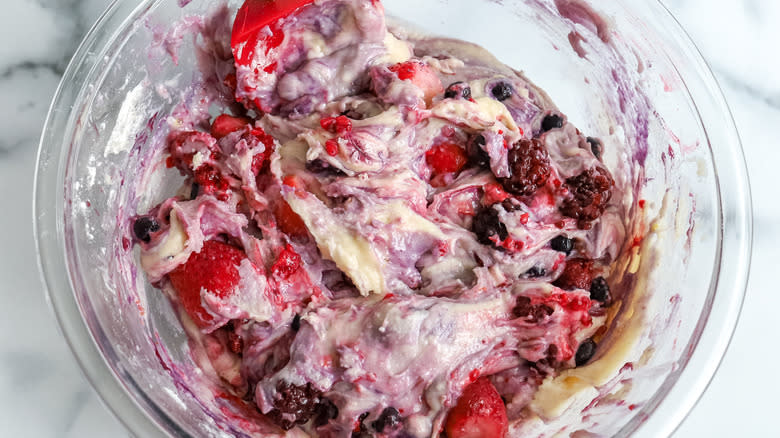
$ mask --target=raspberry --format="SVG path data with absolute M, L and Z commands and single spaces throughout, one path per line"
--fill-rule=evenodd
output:
M 599 167 L 593 167 L 576 176 L 567 178 L 565 184 L 570 193 L 564 200 L 560 207 L 561 213 L 569 217 L 577 219 L 582 222 L 592 221 L 600 217 L 603 213 L 612 195 L 611 189 L 614 185 L 614 180 L 606 169 Z
M 491 245 L 496 247 L 497 242 L 504 241 L 508 236 L 508 232 L 505 225 L 500 222 L 498 211 L 492 208 L 485 208 L 477 213 L 473 220 L 472 230 L 477 236 L 479 242 L 485 245 Z
M 511 176 L 507 178 L 501 178 L 500 180 L 506 191 L 519 196 L 528 196 L 532 195 L 542 186 L 546 183 L 551 171 L 549 156 L 547 151 L 544 146 L 538 139 L 526 140 L 524 139 L 514 145 L 508 152 L 508 160 Z
M 273 403 L 274 408 L 267 415 L 271 421 L 272 421 L 284 430 L 290 430 L 297 424 L 304 424 L 310 420 L 317 411 L 322 394 L 308 382 L 304 385 L 300 386 L 291 384 L 283 381 L 279 381 L 276 388 L 278 394 Z
M 209 164 L 203 164 L 195 170 L 194 174 L 195 180 L 200 186 L 200 191 L 207 194 L 211 194 L 222 200 L 227 200 L 229 196 L 228 192 L 230 188 L 228 181 L 222 176 L 220 172 Z
M 553 284 L 558 287 L 565 290 L 582 289 L 589 289 L 592 279 L 593 260 L 582 258 L 572 258 L 567 261 L 563 271 Z
M 432 147 L 425 153 L 426 163 L 430 166 L 434 174 L 441 174 L 458 172 L 466 165 L 467 161 L 466 152 L 460 146 L 450 143 L 443 143 Z

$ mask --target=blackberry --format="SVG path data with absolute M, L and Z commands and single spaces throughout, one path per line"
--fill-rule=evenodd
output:
M 583 289 L 589 289 L 592 279 L 593 259 L 573 258 L 566 261 L 566 264 L 562 273 L 552 284 L 564 290 Z
M 473 166 L 486 169 L 490 167 L 490 158 L 486 151 L 482 147 L 486 145 L 486 140 L 482 134 L 478 134 L 467 143 L 467 152 L 469 159 L 469 164 Z
M 142 241 L 146 243 L 149 243 L 151 239 L 151 233 L 158 231 L 160 227 L 159 223 L 151 216 L 141 216 L 134 221 L 133 227 L 133 231 L 137 239 Z
M 544 117 L 541 124 L 542 132 L 547 132 L 558 128 L 562 128 L 564 123 L 564 119 L 560 115 L 556 114 L 551 114 Z
M 401 416 L 398 410 L 392 407 L 386 407 L 381 413 L 377 419 L 370 424 L 378 433 L 383 433 L 385 429 L 394 429 L 401 421 Z
M 244 346 L 243 338 L 232 330 L 228 332 L 227 339 L 227 345 L 230 350 L 234 353 L 238 355 L 242 354 Z
M 513 91 L 512 87 L 509 83 L 501 81 L 492 87 L 491 93 L 495 99 L 499 101 L 503 101 L 509 99 L 513 95 Z
M 531 299 L 527 297 L 523 296 L 518 296 L 516 299 L 516 304 L 512 312 L 515 317 L 526 317 L 530 315 L 532 311 L 533 306 L 531 304 Z
M 587 222 L 599 218 L 605 210 L 608 203 L 611 198 L 614 181 L 606 169 L 599 167 L 593 167 L 575 176 L 567 178 L 565 184 L 569 192 L 568 196 L 564 199 L 560 207 L 560 212 L 566 216 Z
M 328 398 L 322 398 L 316 409 L 316 413 L 314 419 L 314 423 L 315 427 L 319 427 L 324 425 L 328 423 L 329 421 L 338 417 L 339 411 L 338 407 Z
M 564 254 L 569 255 L 573 249 L 573 240 L 564 235 L 560 235 L 553 238 L 550 242 L 551 248 L 556 251 L 566 253 Z
M 542 321 L 554 313 L 554 309 L 545 304 L 532 305 L 530 298 L 523 296 L 517 296 L 516 303 L 512 311 L 515 318 L 525 318 L 527 322 L 537 323 Z
M 472 228 L 473 232 L 477 235 L 478 241 L 484 245 L 489 245 L 496 246 L 494 240 L 503 241 L 508 237 L 508 232 L 506 226 L 500 222 L 498 211 L 492 208 L 486 208 L 479 211 L 474 218 Z
M 444 97 L 449 99 L 456 98 L 460 98 L 468 100 L 472 97 L 471 88 L 465 83 L 461 81 L 450 84 L 445 91 Z
M 590 298 L 603 304 L 608 304 L 611 300 L 610 288 L 605 278 L 601 276 L 599 276 L 592 281 L 590 287 Z
M 550 161 L 548 153 L 543 144 L 537 139 L 528 140 L 524 139 L 514 145 L 508 152 L 508 162 L 511 175 L 507 178 L 500 178 L 500 181 L 506 191 L 519 196 L 531 196 L 541 187 L 546 183 L 551 172 Z
M 317 408 L 320 403 L 321 393 L 308 382 L 304 386 L 295 385 L 282 381 L 278 381 L 277 388 L 278 395 L 273 404 L 274 408 L 267 415 L 269 419 L 284 430 L 290 430 L 298 424 L 304 424 L 310 420 L 316 412 Z
M 344 172 L 321 159 L 313 159 L 315 160 L 308 161 L 305 166 L 307 171 L 325 176 L 343 176 L 346 174 Z
M 588 339 L 583 342 L 579 346 L 575 355 L 575 363 L 577 367 L 584 365 L 592 358 L 596 351 L 597 345 L 592 339 Z
M 603 145 L 599 139 L 592 137 L 587 137 L 586 141 L 589 143 L 592 152 L 595 157 L 600 160 L 602 156 L 603 152 Z

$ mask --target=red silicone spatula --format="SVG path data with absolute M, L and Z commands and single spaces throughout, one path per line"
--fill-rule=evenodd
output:
M 313 2 L 313 0 L 246 0 L 238 11 L 233 27 L 231 40 L 231 44 L 237 63 L 245 65 L 250 62 L 259 39 L 257 34 L 266 26 L 272 26 L 279 20 L 289 15 L 301 7 Z

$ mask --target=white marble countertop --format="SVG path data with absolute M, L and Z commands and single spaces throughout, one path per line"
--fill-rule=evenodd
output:
M 36 266 L 31 223 L 31 194 L 38 138 L 48 105 L 64 67 L 82 35 L 104 8 L 109 0 L 3 0 L 3 13 L 0 17 L 0 121 L 0 196 L 9 208 L 0 218 L 0 279 L 0 297 L 5 305 L 0 308 L 0 436 L 14 437 L 70 437 L 87 438 L 125 435 L 120 423 L 104 408 L 80 372 L 77 365 L 58 329 L 43 293 Z M 780 126 L 780 61 L 775 48 L 780 39 L 780 2 L 773 0 L 664 0 L 701 49 L 716 74 L 734 114 L 743 142 L 753 188 L 755 223 L 755 237 L 751 277 L 741 319 L 732 344 L 714 380 L 695 409 L 676 433 L 674 438 L 747 436 L 752 437 L 770 436 L 776 428 L 777 395 L 780 391 L 780 380 L 774 374 L 780 359 L 780 350 L 776 345 L 775 309 L 780 308 L 780 295 L 772 277 L 780 259 L 780 203 L 774 190 L 778 185 L 773 163 L 780 163 L 780 142 L 772 129 Z

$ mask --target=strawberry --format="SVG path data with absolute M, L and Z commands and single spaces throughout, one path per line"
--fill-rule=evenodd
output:
M 240 279 L 238 267 L 242 261 L 247 258 L 243 251 L 225 243 L 211 240 L 204 242 L 203 247 L 200 252 L 191 254 L 187 261 L 170 272 L 168 276 L 184 308 L 198 326 L 204 328 L 209 326 L 213 318 L 203 307 L 201 294 L 203 290 L 220 298 L 226 298 L 233 294 L 234 290 Z
M 419 60 L 410 60 L 390 66 L 389 68 L 401 81 L 410 81 L 424 92 L 424 99 L 429 105 L 433 97 L 443 92 L 444 88 L 439 78 L 429 65 Z
M 210 132 L 213 137 L 217 139 L 221 139 L 231 133 L 241 130 L 251 123 L 251 119 L 244 117 L 236 117 L 226 114 L 221 114 L 214 119 L 211 126 Z
M 508 427 L 508 420 L 505 406 L 498 392 L 492 383 L 486 377 L 481 377 L 466 387 L 456 404 L 449 413 L 445 426 L 446 438 L 501 438 L 506 434 Z
M 293 236 L 303 236 L 307 234 L 308 230 L 304 222 L 300 216 L 294 212 L 286 201 L 282 200 L 276 207 L 274 213 L 278 226 L 284 233 Z
M 431 168 L 434 175 L 458 172 L 466 165 L 468 158 L 464 149 L 452 143 L 443 143 L 434 146 L 425 153 L 426 162 Z

